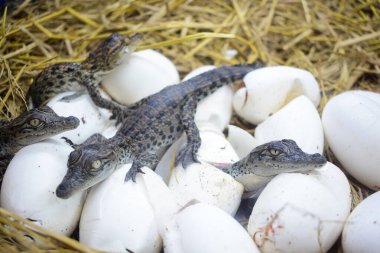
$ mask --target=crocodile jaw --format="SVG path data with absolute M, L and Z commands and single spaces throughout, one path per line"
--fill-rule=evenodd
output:
M 109 177 L 113 172 L 115 170 L 105 170 L 103 171 L 95 177 L 84 176 L 81 170 L 76 169 L 70 170 L 70 168 L 62 181 L 58 186 L 56 190 L 56 196 L 63 199 L 68 199 L 74 194 L 78 192 L 86 190 Z

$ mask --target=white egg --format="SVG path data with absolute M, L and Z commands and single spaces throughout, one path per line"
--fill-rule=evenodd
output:
M 120 103 L 125 104 L 135 103 L 143 98 L 155 93 L 167 86 L 179 83 L 179 75 L 173 63 L 168 58 L 156 51 L 152 50 L 144 50 L 138 52 L 132 53 L 128 60 L 122 64 L 104 78 L 102 82 L 102 86 L 108 93 L 111 97 Z
M 288 139 L 293 139 L 304 152 L 312 154 L 313 153 L 318 153 L 322 154 L 323 150 L 324 140 L 323 130 L 321 120 L 318 112 L 308 98 L 304 96 L 299 96 L 293 100 L 280 110 L 259 125 L 255 130 L 255 137 L 258 142 L 262 144 L 275 140 Z
M 204 162 L 225 163 L 232 163 L 238 160 L 238 156 L 231 146 L 226 140 L 224 136 L 220 130 L 213 124 L 209 122 L 198 122 L 197 126 L 200 133 L 201 141 L 201 146 L 198 152 L 198 158 Z M 184 133 L 180 138 L 171 145 L 169 149 L 165 152 L 157 166 L 155 172 L 161 176 L 164 179 L 167 183 L 172 172 L 171 169 L 174 168 L 174 163 L 175 157 L 179 150 L 185 146 L 186 142 L 186 136 Z
M 38 225 L 67 236 L 71 234 L 75 228 L 78 222 L 82 208 L 85 196 L 85 192 L 78 193 L 66 200 L 56 197 L 55 192 L 56 188 L 63 178 L 67 170 L 67 159 L 69 154 L 72 150 L 71 146 L 52 140 L 47 140 L 42 142 L 30 145 L 21 149 L 12 160 L 5 174 L 2 185 L 1 192 L 1 206 L 6 209 L 12 212 L 32 221 Z
M 351 205 L 351 196 L 349 183 L 343 172 L 333 164 L 329 163 L 321 169 L 313 171 L 309 175 L 293 173 L 289 174 L 285 173 L 277 176 L 268 184 L 259 197 L 253 209 L 249 220 L 248 231 L 260 249 L 261 253 L 270 252 L 327 252 L 337 239 L 342 231 L 343 224 L 349 213 Z
M 320 99 L 320 93 L 318 83 L 310 72 L 298 68 L 283 66 L 276 66 L 274 67 L 269 67 L 261 68 L 251 72 L 244 77 L 245 88 L 239 89 L 234 96 L 233 101 L 234 110 L 244 119 L 254 124 L 258 124 L 266 119 L 272 114 L 276 112 L 294 98 L 303 94 L 309 98 L 315 106 L 318 106 Z
M 241 184 L 234 180 L 231 176 L 208 164 L 206 162 L 221 163 L 232 163 L 238 160 L 238 156 L 220 131 L 210 123 L 199 125 L 200 135 L 202 142 L 201 146 L 198 151 L 198 157 L 201 161 L 205 161 L 201 164 L 195 163 L 185 169 L 180 165 L 171 170 L 169 174 L 170 178 L 169 182 L 169 186 L 172 191 L 177 202 L 183 205 L 194 199 L 198 201 L 215 205 L 227 212 L 231 214 L 235 214 L 239 205 L 244 188 Z M 175 155 L 185 143 L 185 139 L 183 137 L 179 142 L 175 143 L 166 153 L 161 160 L 157 167 L 157 173 L 167 170 L 172 166 Z M 167 178 L 166 173 L 163 178 Z
M 199 253 L 204 252 L 211 253 L 216 252 L 220 253 L 229 252 L 251 252 L 249 253 L 259 252 L 256 246 L 245 230 L 239 223 L 226 213 L 218 208 L 207 204 L 196 204 L 198 201 L 192 200 L 182 207 L 178 206 L 172 193 L 158 176 L 149 170 L 143 168 L 145 174 L 141 177 L 136 178 L 139 184 L 142 180 L 145 183 L 150 202 L 155 212 L 156 219 L 160 233 L 164 243 L 164 248 L 166 253 L 180 253 L 195 252 Z
M 228 125 L 227 139 L 232 146 L 235 151 L 240 159 L 244 158 L 247 155 L 255 148 L 259 145 L 260 145 L 258 141 L 249 133 L 245 130 L 239 127 L 232 125 Z
M 371 253 L 376 251 L 380 249 L 380 203 L 380 192 L 376 192 L 368 197 L 356 207 L 350 215 L 345 224 L 342 236 L 342 241 L 343 251 L 346 253 Z
M 195 252 L 200 253 L 225 253 L 229 252 L 233 253 L 237 252 L 241 253 L 245 252 L 250 253 L 259 253 L 259 251 L 251 238 L 244 228 L 233 218 L 217 207 L 201 203 L 199 204 L 191 205 L 180 212 L 176 217 L 176 221 L 181 240 L 182 248 L 184 253 L 191 253 Z
M 146 196 L 145 187 L 140 183 L 133 183 L 132 181 L 124 182 L 125 176 L 131 165 L 129 164 L 122 167 L 112 174 L 109 178 L 92 188 L 88 196 L 82 212 L 80 227 L 80 242 L 90 247 L 109 252 L 127 252 L 128 250 L 132 252 L 160 252 L 162 243 L 158 233 L 152 208 Z
M 223 86 L 203 100 L 198 103 L 196 112 L 195 117 L 195 122 L 211 122 L 221 130 L 223 130 L 228 124 L 231 118 L 232 114 L 232 102 L 233 92 L 232 87 L 228 86 Z M 205 65 L 194 70 L 184 77 L 184 81 L 210 70 L 214 69 L 217 67 L 209 65 Z
M 366 91 L 349 91 L 332 98 L 326 105 L 323 111 L 322 120 L 326 138 L 331 149 L 337 158 L 342 164 L 347 171 L 359 181 L 368 187 L 374 190 L 380 190 L 380 167 L 379 169 L 380 159 L 379 155 L 380 149 L 380 94 Z
M 207 203 L 218 207 L 227 213 L 234 215 L 236 212 L 240 203 L 244 188 L 241 184 L 236 181 L 231 176 L 208 164 L 193 164 L 184 170 L 180 165 L 174 171 L 169 186 L 173 192 L 177 202 L 183 205 L 192 200 L 196 200 L 202 203 Z
M 109 120 L 111 114 L 107 110 L 98 108 L 92 101 L 88 94 L 84 94 L 72 99 L 68 101 L 62 101 L 62 98 L 68 96 L 73 95 L 73 92 L 65 92 L 54 97 L 47 105 L 53 109 L 58 115 L 63 116 L 73 116 L 77 117 L 80 121 L 80 125 L 75 129 L 61 133 L 52 137 L 52 139 L 58 140 L 62 137 L 68 138 L 76 144 L 84 142 L 87 138 L 96 133 L 102 132 L 102 131 L 113 122 Z

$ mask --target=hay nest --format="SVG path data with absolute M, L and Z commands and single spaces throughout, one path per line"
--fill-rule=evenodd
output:
M 151 0 L 97 1 L 88 0 L 76 1 L 65 0 L 45 1 L 27 0 L 23 1 L 13 0 L 7 15 L 3 15 L 0 30 L 0 119 L 12 119 L 27 108 L 25 94 L 34 77 L 45 67 L 54 63 L 71 61 L 80 62 L 96 44 L 111 33 L 132 34 L 138 32 L 145 34 L 143 44 L 137 50 L 155 48 L 171 59 L 182 75 L 195 68 L 207 64 L 220 65 L 253 62 L 259 58 L 269 65 L 289 65 L 309 70 L 319 81 L 322 93 L 321 110 L 331 96 L 350 89 L 360 89 L 380 92 L 380 2 L 372 0 L 352 1 L 261 0 L 201 1 L 170 0 L 164 1 Z M 24 250 L 31 247 L 28 241 L 17 239 L 17 233 L 11 236 L 9 231 L 2 226 L 0 244 L 9 245 L 8 251 Z M 74 248 L 60 237 L 44 231 L 45 237 L 50 238 L 49 244 L 52 248 L 89 252 L 87 248 L 76 245 Z M 28 222 L 0 209 L 0 223 L 12 227 L 20 232 Z M 360 202 L 368 193 L 367 189 L 350 178 L 354 197 L 354 205 Z M 230 49 L 237 50 L 237 55 L 232 58 L 225 56 Z M 330 161 L 337 162 L 327 147 L 326 153 Z M 249 127 L 235 117 L 234 122 Z M 38 253 L 38 247 L 34 246 L 34 250 Z

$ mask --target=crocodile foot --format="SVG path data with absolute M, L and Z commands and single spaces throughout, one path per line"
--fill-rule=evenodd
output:
M 132 166 L 128 172 L 127 173 L 125 177 L 125 182 L 130 181 L 128 180 L 133 180 L 131 181 L 136 182 L 136 177 L 138 174 L 139 173 L 146 174 L 141 170 L 141 166 L 139 169 L 137 166 L 133 166 L 132 164 Z
M 198 147 L 197 149 L 196 145 L 190 145 L 192 144 L 188 145 L 179 151 L 178 155 L 176 158 L 175 162 L 175 166 L 177 166 L 181 161 L 183 168 L 187 168 L 190 165 L 194 163 L 200 163 L 200 162 L 197 157 L 197 153 Z

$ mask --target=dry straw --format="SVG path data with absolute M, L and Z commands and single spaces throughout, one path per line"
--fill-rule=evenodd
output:
M 0 119 L 12 119 L 26 109 L 25 93 L 38 72 L 45 67 L 54 63 L 72 61 L 81 62 L 99 41 L 113 32 L 128 34 L 139 32 L 145 34 L 143 45 L 138 49 L 156 48 L 172 59 L 179 71 L 183 74 L 201 65 L 210 64 L 219 65 L 252 62 L 260 58 L 269 65 L 285 64 L 309 70 L 317 78 L 323 94 L 320 110 L 331 96 L 346 90 L 357 89 L 380 91 L 380 3 L 376 0 L 351 1 L 347 0 L 333 1 L 277 0 L 270 1 L 236 0 L 227 1 L 219 0 L 204 1 L 174 0 L 161 1 L 155 0 L 142 1 L 124 0 L 95 1 L 91 0 L 71 1 L 67 0 L 39 1 L 26 0 L 14 5 L 7 16 L 3 15 L 0 28 Z M 32 247 L 35 252 L 39 252 L 37 245 L 32 246 L 13 230 L 23 231 L 23 223 L 30 224 L 1 209 L 0 220 L 3 225 L 0 244 L 7 245 L 9 252 L 26 249 Z M 86 248 L 45 231 L 50 240 L 49 245 L 60 252 L 65 249 L 83 252 L 89 252 Z M 367 189 L 352 181 L 352 188 L 356 205 L 366 193 Z M 238 52 L 234 58 L 224 56 L 229 49 L 234 49 Z M 336 161 L 330 152 L 326 152 L 330 160 Z M 5 229 L 12 226 L 14 230 Z

